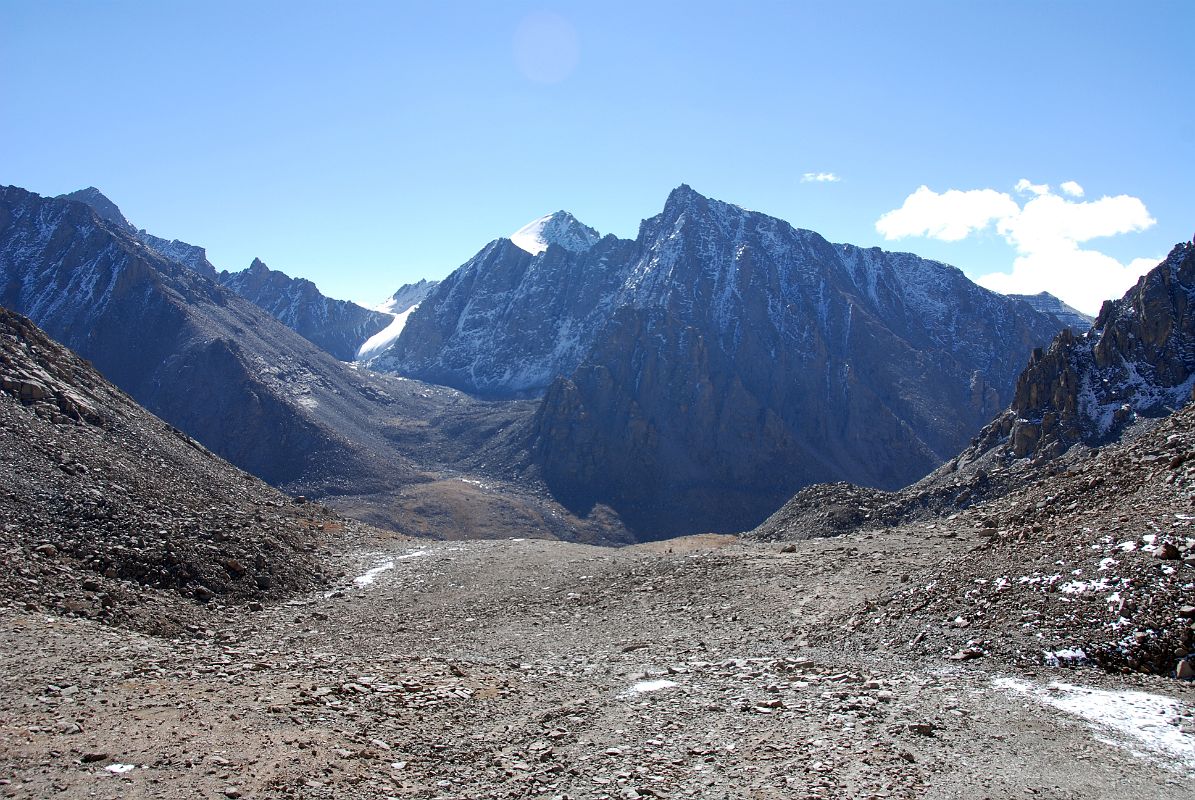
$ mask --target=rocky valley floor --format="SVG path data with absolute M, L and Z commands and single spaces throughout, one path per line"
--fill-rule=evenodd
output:
M 168 640 L 28 609 L 20 602 L 0 609 L 0 794 L 11 797 L 180 798 L 516 798 L 748 797 L 753 798 L 1188 798 L 1195 773 L 1195 687 L 1169 678 L 1021 665 L 997 655 L 954 661 L 938 638 L 860 630 L 875 602 L 901 586 L 922 584 L 987 541 L 972 525 L 946 522 L 785 544 L 706 536 L 617 549 L 535 540 L 432 542 L 348 531 L 322 544 L 336 578 L 330 587 L 283 602 L 228 608 L 193 603 L 192 635 Z

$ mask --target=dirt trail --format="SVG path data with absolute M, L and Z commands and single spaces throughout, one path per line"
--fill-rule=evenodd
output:
M 970 533 L 909 529 L 778 546 L 704 536 L 615 550 L 544 541 L 432 542 L 383 540 L 348 542 L 339 557 L 344 573 L 332 590 L 255 612 L 211 609 L 195 639 L 169 641 L 11 608 L 0 612 L 0 793 L 11 797 L 595 798 L 678 797 L 822 798 L 1188 797 L 1195 772 L 1195 695 L 1190 686 L 1156 677 L 1111 678 L 1092 671 L 1017 670 L 985 658 L 959 663 L 852 630 L 884 588 L 925 578 L 940 563 L 977 546 Z M 1054 680 L 1153 695 L 1137 701 L 1152 716 L 1149 742 L 1092 725 L 1058 706 L 1075 693 L 1047 686 Z

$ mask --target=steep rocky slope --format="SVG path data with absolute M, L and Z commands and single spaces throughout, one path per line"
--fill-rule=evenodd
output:
M 378 425 L 391 402 L 379 384 L 340 363 L 233 292 L 154 251 L 102 219 L 83 203 L 43 198 L 14 186 L 0 189 L 0 303 L 29 316 L 55 338 L 94 362 L 105 375 L 153 412 L 181 428 L 226 459 L 272 483 L 292 485 L 315 493 L 388 482 L 412 471 L 378 436 Z
M 894 489 L 919 478 L 961 448 L 976 429 L 1008 401 L 1012 384 L 1031 348 L 1052 338 L 1061 323 L 1019 302 L 976 287 L 957 269 L 909 255 L 830 244 L 814 232 L 795 229 L 782 221 L 709 199 L 684 186 L 671 194 L 662 214 L 643 223 L 635 243 L 605 239 L 586 254 L 588 263 L 603 254 L 621 270 L 585 270 L 615 285 L 604 306 L 613 309 L 604 325 L 589 323 L 581 362 L 571 375 L 558 377 L 547 390 L 535 423 L 533 453 L 554 493 L 577 511 L 599 502 L 610 504 L 642 534 L 660 536 L 699 530 L 740 530 L 757 524 L 803 485 L 840 479 Z
M 350 302 L 325 297 L 312 282 L 270 269 L 257 258 L 248 269 L 238 272 L 218 271 L 207 259 L 203 248 L 177 240 L 167 240 L 135 228 L 124 216 L 118 206 L 94 186 L 59 197 L 88 204 L 101 219 L 120 231 L 128 234 L 166 259 L 185 266 L 205 277 L 220 282 L 259 307 L 319 347 L 342 361 L 352 360 L 361 344 L 390 324 L 391 319 L 387 314 L 363 308 Z
M 1119 300 L 1106 302 L 1094 326 L 1082 336 L 1064 329 L 1047 350 L 1036 349 L 1017 381 L 1012 403 L 981 431 L 968 447 L 921 480 L 898 492 L 885 492 L 844 484 L 814 486 L 802 491 L 753 533 L 771 539 L 833 534 L 865 525 L 894 525 L 909 519 L 934 517 L 1003 497 L 1067 468 L 1067 464 L 1107 445 L 1130 441 L 1191 400 L 1195 376 L 1195 323 L 1191 318 L 1195 284 L 1195 246 L 1182 243 Z
M 278 320 L 339 360 L 352 361 L 362 344 L 388 326 L 393 321 L 389 315 L 362 307 L 352 302 L 332 299 L 323 295 L 312 281 L 300 278 L 292 278 L 280 271 L 270 269 L 259 259 L 254 259 L 249 268 L 238 273 L 221 272 L 218 278 L 222 284 L 261 308 Z
M 0 594 L 38 609 L 100 619 L 163 632 L 179 627 L 187 612 L 169 604 L 169 597 L 185 596 L 202 602 L 275 597 L 314 587 L 325 579 L 313 553 L 322 529 L 342 522 L 314 505 L 299 504 L 219 458 L 191 438 L 153 416 L 100 376 L 90 365 L 44 335 L 28 319 L 0 307 L 0 538 L 5 554 L 5 569 L 0 572 Z

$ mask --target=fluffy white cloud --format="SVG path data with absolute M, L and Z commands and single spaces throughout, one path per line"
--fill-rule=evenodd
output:
M 1073 197 L 1080 198 L 1084 196 L 1085 192 L 1081 185 L 1074 181 L 1067 181 L 1060 184 L 1060 189 L 1065 193 Z
M 1048 184 L 1033 184 L 1022 178 L 1013 189 L 1027 198 L 1022 205 L 1009 194 L 989 189 L 936 193 L 924 185 L 907 197 L 902 207 L 880 216 L 875 228 L 888 239 L 922 236 L 955 242 L 992 227 L 1017 251 L 1010 272 L 985 275 L 976 282 L 996 291 L 1028 294 L 1047 291 L 1089 315 L 1097 312 L 1103 300 L 1119 297 L 1160 259 L 1138 258 L 1125 264 L 1104 253 L 1079 246 L 1092 239 L 1144 230 L 1156 223 L 1140 199 L 1126 195 L 1081 202 L 1053 193 Z M 1084 189 L 1072 180 L 1059 187 L 1070 197 L 1081 198 Z
M 901 208 L 885 213 L 876 223 L 876 229 L 888 239 L 896 239 L 912 236 L 924 236 L 945 241 L 960 241 L 972 233 L 982 230 L 994 222 L 1016 214 L 1021 210 L 1016 202 L 1006 194 L 990 189 L 964 191 L 952 190 L 940 194 L 923 185 L 906 198 Z
M 1018 193 L 1026 194 L 1027 193 L 1041 196 L 1050 192 L 1050 188 L 1049 184 L 1033 184 L 1027 179 L 1022 178 L 1017 183 L 1014 188 Z
M 817 173 L 810 172 L 802 174 L 801 183 L 818 182 L 837 182 L 842 181 L 840 177 L 834 173 L 830 172 L 819 172 Z

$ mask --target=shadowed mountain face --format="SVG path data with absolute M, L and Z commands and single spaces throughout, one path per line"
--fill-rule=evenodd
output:
M 712 200 L 683 185 L 671 194 L 662 214 L 644 222 L 635 240 L 571 238 L 568 247 L 547 240 L 537 255 L 508 240 L 496 240 L 439 285 L 412 315 L 395 346 L 374 365 L 474 392 L 499 395 L 544 394 L 531 434 L 532 458 L 557 497 L 579 513 L 600 502 L 614 507 L 641 535 L 658 536 L 705 530 L 741 530 L 757 523 L 802 485 L 844 479 L 892 489 L 916 480 L 955 452 L 1010 399 L 1013 382 L 1028 353 L 1064 327 L 1056 317 L 974 285 L 957 269 L 909 255 L 835 244 L 779 220 Z
M 269 269 L 260 259 L 255 259 L 248 269 L 237 273 L 221 272 L 218 279 L 221 283 L 267 312 L 287 326 L 341 361 L 353 361 L 360 346 L 391 323 L 390 315 L 366 309 L 351 302 L 332 299 L 322 295 L 314 283 L 305 279 L 290 277 L 282 272 Z
M 81 202 L 44 198 L 15 187 L 0 188 L 0 303 L 27 315 L 54 337 L 91 360 L 107 376 L 153 412 L 180 427 L 235 464 L 277 485 L 300 484 L 311 490 L 368 482 L 395 459 L 377 444 L 376 419 L 386 402 L 378 388 L 245 300 L 206 277 L 168 259 Z
M 915 481 L 957 451 L 1006 400 L 1026 353 L 1058 331 L 1059 321 L 973 284 L 959 270 L 909 255 L 830 244 L 814 232 L 794 229 L 785 222 L 708 199 L 684 187 L 674 192 L 661 215 L 643 223 L 616 312 L 571 376 L 557 379 L 547 391 L 535 425 L 535 453 L 554 492 L 576 508 L 603 501 L 616 508 L 635 529 L 658 536 L 700 530 L 739 531 L 757 524 L 802 485 L 841 480 L 892 489 Z
M 1046 351 L 1037 350 L 1019 379 L 1009 408 L 982 431 L 976 446 L 959 458 L 969 460 L 997 447 L 1007 446 L 1013 457 L 1055 457 L 1079 441 L 1094 445 L 1116 438 L 1124 427 L 1138 418 L 1163 416 L 1190 402 L 1195 384 L 1195 243 L 1178 244 L 1164 261 L 1144 276 L 1122 299 L 1105 302 L 1091 329 L 1080 336 L 1065 329 Z

